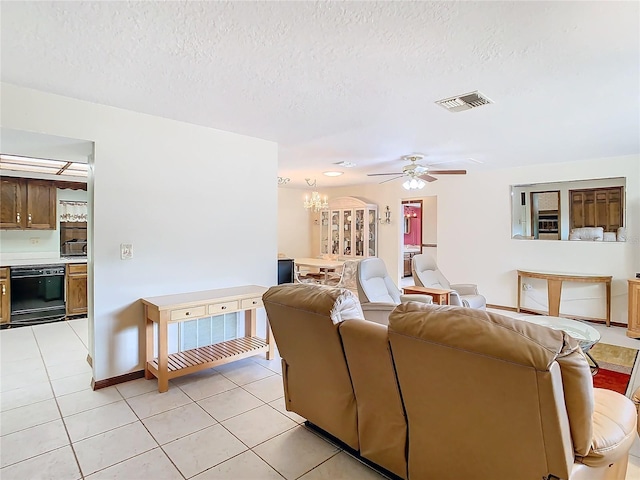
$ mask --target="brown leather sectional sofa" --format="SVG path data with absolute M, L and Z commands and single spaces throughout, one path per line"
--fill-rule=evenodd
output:
M 636 436 L 637 413 L 632 401 L 610 390 L 594 389 L 588 363 L 574 340 L 562 332 L 474 309 L 413 303 L 400 304 L 392 313 L 387 326 L 364 320 L 358 299 L 348 290 L 301 284 L 287 284 L 270 288 L 263 298 L 269 321 L 282 358 L 286 409 L 296 412 L 358 452 L 361 456 L 404 479 L 464 480 L 481 479 L 530 480 L 553 479 L 591 479 L 624 480 L 630 448 Z

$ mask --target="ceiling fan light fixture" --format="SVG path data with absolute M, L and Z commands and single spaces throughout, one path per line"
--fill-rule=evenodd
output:
M 415 190 L 425 188 L 423 187 L 427 184 L 425 182 L 420 179 L 412 178 L 410 180 L 406 180 L 402 185 L 406 190 Z
M 341 175 L 345 172 L 335 171 L 327 171 L 322 173 L 325 174 L 323 175 L 330 177 L 336 177 Z

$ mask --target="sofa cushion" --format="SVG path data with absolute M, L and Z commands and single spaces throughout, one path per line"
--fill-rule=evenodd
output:
M 355 449 L 359 448 L 358 440 L 356 400 L 338 328 L 341 322 L 348 318 L 363 318 L 357 298 L 349 290 L 305 284 L 285 284 L 272 287 L 262 296 L 268 319 L 283 360 L 283 380 L 286 410 L 295 412 Z
M 594 467 L 606 466 L 616 462 L 628 452 L 636 436 L 637 415 L 633 403 L 625 397 L 610 390 L 600 389 L 594 389 L 595 409 L 593 420 L 593 435 L 590 453 L 581 459 L 582 463 Z
M 570 230 L 569 240 L 598 241 L 603 241 L 604 236 L 604 232 L 603 227 L 582 227 L 580 228 L 574 228 Z
M 416 337 L 435 343 L 439 343 L 471 353 L 494 358 L 528 367 L 533 367 L 539 371 L 548 371 L 555 360 L 559 363 L 562 377 L 565 404 L 571 430 L 571 436 L 576 454 L 585 455 L 589 450 L 592 437 L 593 389 L 589 366 L 576 341 L 565 332 L 552 329 L 480 310 L 465 308 L 421 305 L 412 303 L 399 305 L 389 317 L 389 332 Z

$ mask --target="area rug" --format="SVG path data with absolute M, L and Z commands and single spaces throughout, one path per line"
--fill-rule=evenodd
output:
M 624 395 L 627 390 L 638 354 L 638 350 L 632 348 L 616 346 L 602 343 L 598 343 L 588 352 L 598 363 L 600 368 L 598 372 L 593 378 L 594 387 L 608 389 L 615 391 Z

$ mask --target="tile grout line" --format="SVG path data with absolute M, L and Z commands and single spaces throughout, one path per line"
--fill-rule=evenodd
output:
M 83 472 L 76 452 L 72 441 L 65 421 L 59 404 L 58 399 L 53 388 L 52 381 L 44 358 L 42 355 L 42 349 L 33 329 L 34 327 L 31 326 L 33 336 L 41 356 L 42 361 L 45 368 L 45 371 L 50 384 L 50 387 L 54 396 L 54 400 L 59 413 L 62 424 L 64 429 L 72 452 L 82 480 L 84 480 L 85 476 Z M 67 327 L 71 328 L 68 324 Z

